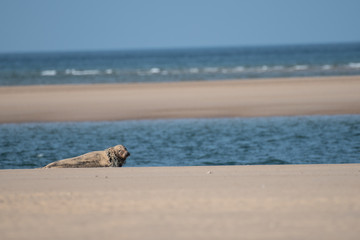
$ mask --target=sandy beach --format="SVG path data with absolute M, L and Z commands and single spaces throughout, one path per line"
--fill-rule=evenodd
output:
M 23 122 L 81 121 L 107 121 L 137 119 L 221 117 L 287 116 L 302 115 L 360 114 L 360 76 L 349 76 L 347 77 L 325 77 L 270 79 L 199 82 L 119 84 L 33 86 L 0 87 L 0 123 Z
M 295 165 L 273 166 L 229 166 L 171 167 L 88 169 L 58 169 L 0 170 L 0 225 L 1 239 L 185 239 L 357 239 L 360 233 L 360 164 L 350 164 L 348 165 Z
M 360 234 L 360 164 L 337 164 L 333 165 L 297 165 L 172 167 L 126 168 L 57 169 L 0 170 L 0 227 L 1 239 L 158 239 L 310 239 L 358 239 Z M 218 117 L 235 117 L 360 114 L 360 76 L 332 77 L 195 82 L 136 84 L 26 86 L 0 87 L 0 123 L 71 121 L 105 121 L 135 119 Z

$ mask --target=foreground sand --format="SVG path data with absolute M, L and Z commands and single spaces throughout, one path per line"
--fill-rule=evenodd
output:
M 80 85 L 38 86 L 0 87 L 0 123 L 43 121 L 97 121 L 135 119 L 218 117 L 240 117 L 292 115 L 305 115 L 360 114 L 360 76 L 352 76 L 350 77 L 296 78 L 200 82 L 133 84 Z
M 153 168 L 68 169 L 0 170 L 0 227 L 1 239 L 157 239 L 302 239 L 360 239 L 360 163 L 351 165 L 310 165 L 264 166 L 173 167 Z

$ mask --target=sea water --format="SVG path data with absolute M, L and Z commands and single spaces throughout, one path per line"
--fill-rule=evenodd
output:
M 193 81 L 191 80 L 204 81 L 219 79 L 243 79 L 281 77 L 310 76 L 355 75 L 360 75 L 360 42 L 348 44 L 298 45 L 280 46 L 209 48 L 175 49 L 111 51 L 74 52 L 33 53 L 12 53 L 0 54 L 0 85 L 23 85 L 111 83 L 163 82 Z
M 360 163 L 360 115 L 343 115 L 341 116 L 313 116 L 289 117 L 196 119 L 121 121 L 116 122 L 46 123 L 0 124 L 0 168 L 4 169 L 13 168 L 37 168 L 57 160 L 77 156 L 91 151 L 100 150 L 119 144 L 125 145 L 131 154 L 125 166 L 132 167 L 159 166 L 196 166 L 221 165 L 287 164 Z
M 0 124 L 0 168 L 33 168 L 43 166 L 52 161 L 75 156 L 91 151 L 104 149 L 117 144 L 124 144 L 132 154 L 126 166 L 174 166 L 219 165 L 273 164 L 334 163 L 353 163 L 360 162 L 360 115 L 352 116 L 334 116 L 210 119 L 153 120 L 110 122 Z M 337 44 L 246 47 L 175 49 L 77 52 L 31 53 L 0 53 L 0 86 L 59 84 L 124 83 L 153 82 L 206 81 L 228 79 L 248 79 L 278 77 L 360 75 L 360 42 L 359 43 Z

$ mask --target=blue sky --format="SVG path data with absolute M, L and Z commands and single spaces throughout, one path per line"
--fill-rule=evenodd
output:
M 348 42 L 360 42 L 360 0 L 223 0 L 68 0 L 0 0 L 0 52 L 55 51 L 92 50 L 105 50 L 184 47 L 237 46 L 260 45 Z

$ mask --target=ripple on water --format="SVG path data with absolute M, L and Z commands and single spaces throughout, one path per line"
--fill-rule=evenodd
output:
M 360 163 L 360 115 L 347 115 L 343 116 L 324 116 L 248 118 L 198 119 L 156 120 L 109 122 L 54 123 L 0 124 L 0 168 L 32 168 L 44 166 L 49 162 L 82 154 L 90 151 L 101 150 L 113 145 L 124 144 L 132 154 L 128 161 L 126 166 L 182 166 L 208 165 L 243 165 L 266 164 Z

